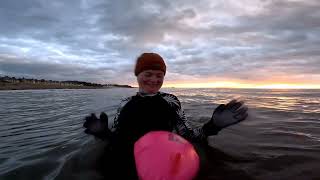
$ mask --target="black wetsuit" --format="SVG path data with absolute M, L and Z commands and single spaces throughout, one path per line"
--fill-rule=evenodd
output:
M 161 130 L 175 132 L 192 142 L 206 142 L 207 138 L 204 134 L 202 128 L 195 129 L 191 128 L 181 107 L 181 105 L 177 97 L 171 94 L 159 92 L 157 94 L 150 96 L 137 93 L 137 95 L 125 99 L 121 104 L 115 117 L 112 129 L 112 140 L 111 145 L 114 156 L 113 157 L 114 162 L 113 165 L 114 173 L 122 175 L 116 178 L 125 177 L 123 178 L 130 177 L 131 178 L 135 176 L 135 168 L 133 150 L 134 143 L 143 135 L 151 131 Z

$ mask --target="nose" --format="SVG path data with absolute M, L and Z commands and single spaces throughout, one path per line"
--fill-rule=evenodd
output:
M 153 84 L 156 84 L 157 83 L 157 79 L 153 78 L 149 81 Z
M 150 81 L 152 84 L 156 84 L 160 81 L 159 80 L 156 76 L 152 76 L 150 79 Z

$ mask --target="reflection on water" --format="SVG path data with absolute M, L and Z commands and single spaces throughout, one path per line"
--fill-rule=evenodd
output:
M 284 111 L 300 112 L 311 113 L 319 113 L 320 111 L 319 105 L 320 99 L 320 94 L 319 90 L 268 90 L 238 89 L 173 89 L 168 90 L 173 92 L 181 97 L 186 101 L 192 102 L 213 103 L 227 103 L 230 99 L 234 98 L 246 101 L 249 106 L 253 106 L 257 108 L 265 108 Z
M 312 179 L 320 177 L 319 155 L 320 147 L 320 90 L 274 90 L 232 89 L 182 89 L 170 88 L 162 91 L 170 92 L 178 96 L 192 125 L 199 126 L 209 120 L 215 107 L 221 103 L 225 103 L 235 98 L 244 100 L 250 109 L 248 120 L 240 124 L 221 131 L 218 136 L 209 138 L 209 143 L 214 149 L 210 150 L 208 158 L 210 162 L 209 168 L 213 169 L 205 179 L 228 179 L 225 173 L 232 177 L 239 176 L 263 179 L 275 179 L 302 178 Z M 78 172 L 77 176 L 71 177 L 78 179 L 99 179 L 89 162 L 89 154 L 99 154 L 90 152 L 95 151 L 94 139 L 83 133 L 82 123 L 85 116 L 93 112 L 98 113 L 105 110 L 112 120 L 121 99 L 135 93 L 136 89 L 107 89 L 103 90 L 37 90 L 15 91 L 0 91 L 0 179 L 68 179 L 73 173 Z M 61 176 L 62 172 L 69 176 Z M 79 174 L 80 168 L 83 173 Z

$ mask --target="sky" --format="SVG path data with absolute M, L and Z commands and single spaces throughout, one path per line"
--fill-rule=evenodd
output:
M 272 88 L 320 88 L 320 0 L 314 0 L 189 0 L 78 0 L 0 0 L 0 75 L 53 80 L 75 80 L 102 83 L 111 83 L 137 85 L 133 71 L 136 59 L 142 52 L 152 52 L 159 53 L 165 60 L 167 67 L 164 86 L 169 87 L 209 87 Z

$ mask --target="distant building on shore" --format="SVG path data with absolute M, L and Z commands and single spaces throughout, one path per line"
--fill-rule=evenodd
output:
M 110 84 L 106 84 L 104 85 L 95 83 L 80 81 L 59 81 L 40 79 L 41 80 L 36 79 L 32 79 L 24 78 L 25 77 L 20 78 L 5 76 L 0 76 L 0 84 L 15 84 L 13 85 L 22 84 L 32 84 L 47 85 L 51 85 L 70 86 L 81 86 L 100 87 L 121 87 L 132 88 L 131 86 L 127 85 Z

